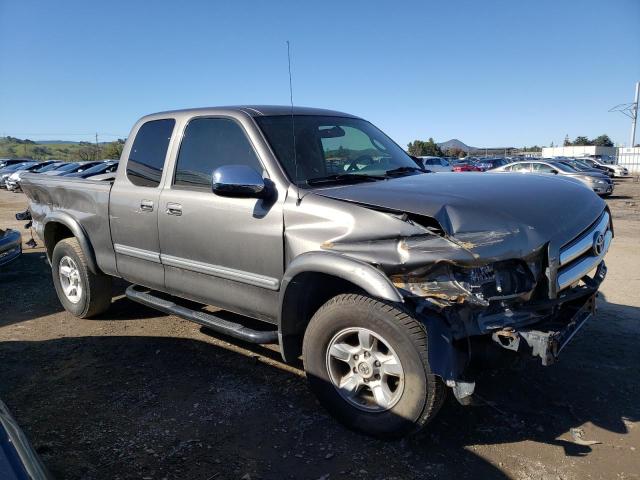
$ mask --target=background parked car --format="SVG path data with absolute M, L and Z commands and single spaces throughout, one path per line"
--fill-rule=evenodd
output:
M 43 175 L 52 176 L 62 176 L 78 172 L 82 172 L 102 162 L 98 161 L 86 161 L 84 162 L 72 162 L 66 165 L 52 171 L 44 172 Z
M 583 171 L 597 173 L 603 174 L 603 171 L 592 167 L 588 164 L 578 160 L 574 159 L 564 159 L 560 160 L 556 159 L 555 161 L 558 161 L 571 167 L 579 171 Z
M 605 175 L 597 172 L 593 172 L 579 171 L 568 165 L 554 161 L 530 160 L 532 161 L 516 162 L 491 170 L 493 172 L 509 172 L 557 175 L 561 177 L 574 179 L 580 181 L 591 189 L 600 196 L 608 196 L 613 193 L 614 187 L 612 180 Z
M 489 158 L 485 159 L 481 159 L 474 164 L 482 171 L 484 171 L 502 166 L 503 166 L 509 163 L 506 159 L 502 158 Z
M 70 177 L 88 178 L 97 175 L 107 173 L 112 173 L 116 171 L 118 166 L 118 160 L 106 160 L 85 170 L 72 173 L 64 175 Z
M 6 188 L 5 182 L 8 177 L 14 172 L 21 169 L 32 166 L 38 163 L 34 161 L 26 161 L 24 162 L 16 163 L 5 167 L 0 170 L 0 188 Z
M 115 180 L 116 175 L 116 171 L 113 172 L 100 174 L 99 174 L 88 177 L 87 178 L 87 179 L 95 181 L 111 181 Z
M 480 168 L 475 165 L 472 161 L 463 161 L 456 163 L 453 167 L 453 171 L 456 172 L 480 172 L 481 170 Z
M 4 158 L 0 159 L 0 169 L 5 168 L 5 167 L 19 163 L 22 163 L 26 161 L 29 161 L 31 159 L 23 159 L 7 158 Z
M 69 162 L 61 161 L 52 161 L 54 162 L 48 165 L 42 166 L 41 166 L 32 171 L 34 173 L 42 173 L 60 168 L 65 165 L 69 164 Z
M 448 160 L 441 157 L 433 156 L 422 156 L 418 158 L 424 168 L 433 172 L 452 172 L 453 168 Z
M 22 244 L 21 235 L 19 231 L 11 229 L 4 230 L 0 228 L 0 267 L 18 258 L 22 252 Z
M 21 175 L 25 172 L 35 172 L 39 170 L 57 162 L 52 160 L 38 163 L 22 168 L 15 170 L 5 181 L 5 186 L 8 190 L 15 191 L 19 189 L 19 182 Z
M 621 165 L 613 164 L 606 164 L 598 160 L 586 157 L 577 159 L 588 164 L 593 167 L 606 172 L 609 176 L 614 177 L 621 177 L 630 175 L 628 169 Z
M 52 478 L 50 474 L 44 466 L 37 453 L 28 440 L 26 436 L 13 417 L 4 403 L 0 400 L 0 478 L 8 480 L 47 480 Z

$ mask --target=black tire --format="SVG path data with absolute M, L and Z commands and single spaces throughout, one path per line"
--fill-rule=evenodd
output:
M 441 379 L 432 374 L 428 361 L 427 333 L 424 326 L 401 307 L 359 294 L 343 294 L 332 298 L 317 311 L 308 325 L 303 342 L 303 361 L 309 384 L 321 403 L 328 411 L 349 428 L 378 437 L 393 438 L 416 432 L 424 426 L 435 416 L 445 399 L 446 389 Z M 405 373 L 405 384 L 400 397 L 396 404 L 388 410 L 379 412 L 363 411 L 342 398 L 332 383 L 327 369 L 326 352 L 332 339 L 340 331 L 355 327 L 362 327 L 382 336 L 399 358 Z
M 76 238 L 66 238 L 57 243 L 54 248 L 51 261 L 53 281 L 58 297 L 65 310 L 80 318 L 89 318 L 107 310 L 111 304 L 112 294 L 111 277 L 103 274 L 93 274 L 89 269 L 85 255 Z M 60 263 L 64 257 L 69 257 L 74 261 L 78 268 L 82 290 L 79 301 L 74 303 L 68 299 L 62 287 L 59 273 Z

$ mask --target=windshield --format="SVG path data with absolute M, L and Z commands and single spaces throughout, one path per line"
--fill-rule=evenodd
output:
M 373 180 L 387 174 L 391 171 L 411 173 L 418 169 L 416 162 L 403 150 L 369 122 L 359 119 L 331 116 L 297 115 L 293 116 L 273 116 L 257 117 L 256 120 L 290 179 L 299 185 L 304 186 L 311 180 L 340 175 L 357 176 L 366 176 Z M 297 162 L 297 170 L 294 162 L 293 147 L 292 123 L 295 123 L 295 139 Z
M 74 171 L 82 167 L 82 165 L 78 163 L 73 162 L 68 164 L 57 169 L 56 170 L 56 171 L 63 172 L 67 172 Z
M 569 173 L 574 173 L 578 171 L 577 169 L 570 166 L 566 164 L 558 162 L 551 164 L 554 167 L 562 171 Z
M 101 173 L 106 172 L 108 173 L 116 170 L 117 168 L 117 164 L 113 163 L 103 163 L 91 167 L 83 171 L 85 172 L 82 173 L 91 174 L 97 174 Z
M 25 169 L 34 164 L 31 162 L 22 162 L 24 163 L 13 164 L 4 168 L 2 172 L 7 172 Z
M 37 173 L 42 173 L 59 168 L 66 164 L 60 163 L 53 163 L 42 167 L 38 168 L 33 171 Z

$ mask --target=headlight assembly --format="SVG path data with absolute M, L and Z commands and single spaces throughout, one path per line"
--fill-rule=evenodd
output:
M 401 289 L 409 296 L 437 299 L 441 302 L 456 303 L 463 303 L 467 302 L 486 306 L 491 300 L 505 300 L 531 294 L 536 284 L 535 278 L 528 265 L 522 261 L 509 260 L 472 268 L 466 268 L 447 264 L 438 266 L 424 273 L 417 271 L 412 273 L 392 276 L 391 279 L 395 286 Z

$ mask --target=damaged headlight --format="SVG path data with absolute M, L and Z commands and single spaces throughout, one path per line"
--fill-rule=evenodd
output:
M 401 289 L 409 296 L 428 298 L 434 303 L 443 306 L 459 303 L 468 303 L 477 305 L 486 306 L 493 300 L 502 300 L 524 296 L 532 292 L 536 284 L 535 279 L 530 269 L 524 261 L 508 260 L 477 267 L 467 268 L 446 264 L 420 270 L 406 274 L 393 275 L 391 279 L 395 286 Z

